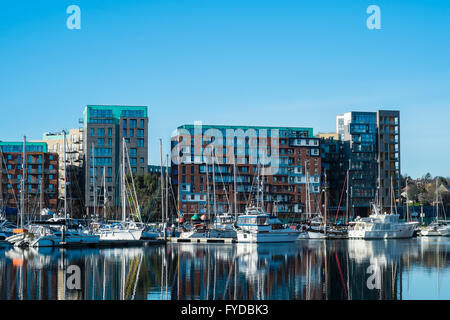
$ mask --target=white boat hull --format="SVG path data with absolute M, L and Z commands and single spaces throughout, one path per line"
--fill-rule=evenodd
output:
M 99 241 L 99 236 L 93 235 L 73 235 L 65 237 L 64 240 L 60 237 L 50 235 L 44 236 L 36 239 L 36 240 L 30 242 L 30 247 L 55 247 L 63 245 L 67 246 L 84 245 L 97 244 Z
M 135 229 L 137 230 L 122 230 L 118 229 L 120 230 L 111 230 L 100 232 L 98 234 L 100 238 L 100 242 L 105 241 L 135 241 L 140 240 L 143 232 L 143 230 Z
M 406 238 L 410 238 L 413 236 L 414 230 L 416 224 L 405 224 L 405 225 L 395 230 L 348 230 L 348 238 L 353 239 L 387 239 Z

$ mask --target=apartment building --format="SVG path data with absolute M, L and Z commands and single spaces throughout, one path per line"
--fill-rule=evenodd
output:
M 123 106 L 89 105 L 85 108 L 83 117 L 84 129 L 83 146 L 85 154 L 85 202 L 89 215 L 98 214 L 110 217 L 118 217 L 118 208 L 120 204 L 120 175 L 125 142 L 127 158 L 133 174 L 139 174 L 146 173 L 148 169 L 148 118 L 146 106 Z
M 307 186 L 310 191 L 309 203 L 312 212 L 320 211 L 321 175 L 320 139 L 314 137 L 312 128 L 286 127 L 230 126 L 207 125 L 196 124 L 179 126 L 171 138 L 172 156 L 172 180 L 178 194 L 181 212 L 190 216 L 194 214 L 210 214 L 226 212 L 235 212 L 244 213 L 246 205 L 252 202 L 258 202 L 269 212 L 280 216 L 301 219 L 306 212 Z M 233 197 L 236 189 L 237 199 Z
M 380 203 L 384 210 L 389 212 L 395 204 L 395 199 L 399 199 L 400 191 L 400 119 L 399 111 L 380 110 L 376 112 L 360 112 L 352 111 L 336 117 L 336 127 L 337 133 L 344 146 L 344 170 L 349 169 L 350 206 L 353 216 L 367 216 L 370 211 L 370 203 L 375 202 Z
M 58 207 L 58 171 L 59 161 L 58 154 L 48 152 L 47 143 L 25 142 L 25 167 L 23 167 L 24 160 L 23 157 L 23 142 L 0 142 L 0 157 L 1 161 L 0 182 L 0 206 L 20 209 L 21 193 L 24 192 L 24 210 L 25 214 L 38 214 L 43 209 L 48 209 L 56 213 Z M 21 183 L 24 177 L 24 184 Z

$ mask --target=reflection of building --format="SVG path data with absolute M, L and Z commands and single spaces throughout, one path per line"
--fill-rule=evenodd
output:
M 139 174 L 148 172 L 148 125 L 147 106 L 106 106 L 88 105 L 84 112 L 84 141 L 86 177 L 85 185 L 86 195 L 86 204 L 91 215 L 97 206 L 118 207 L 120 203 L 120 167 L 122 162 L 123 140 L 125 140 L 129 156 L 131 172 Z M 107 198 L 103 199 L 106 192 Z
M 255 200 L 258 188 L 263 191 L 265 209 L 269 212 L 275 212 L 281 216 L 300 217 L 306 206 L 306 165 L 309 175 L 311 198 L 311 208 L 317 207 L 320 190 L 321 174 L 320 140 L 313 137 L 312 128 L 237 126 L 219 126 L 183 125 L 178 128 L 172 137 L 172 177 L 179 194 L 182 212 L 189 214 L 208 212 L 208 199 L 210 212 L 214 213 L 214 179 L 216 183 L 216 212 L 234 211 L 234 161 L 236 166 L 237 211 L 242 213 L 250 199 Z M 262 162 L 271 167 L 260 170 L 264 176 L 264 183 L 258 183 L 258 165 Z M 212 159 L 213 146 L 215 167 L 213 176 Z
M 22 182 L 23 175 L 25 179 L 24 199 L 25 197 L 25 214 L 37 213 L 40 209 L 47 208 L 53 211 L 57 210 L 58 200 L 58 154 L 48 152 L 47 143 L 39 143 L 27 142 L 26 147 L 25 170 L 22 169 L 23 158 L 23 142 L 0 142 L 1 164 L 0 181 L 0 198 L 3 205 L 12 208 L 19 208 L 20 205 Z

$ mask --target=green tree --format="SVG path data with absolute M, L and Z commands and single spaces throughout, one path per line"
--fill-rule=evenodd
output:
M 134 176 L 134 179 L 138 201 L 141 208 L 142 219 L 145 221 L 149 221 L 156 222 L 161 221 L 161 199 L 160 176 L 159 174 L 149 173 Z M 173 189 L 169 189 L 169 218 L 172 216 L 176 216 L 176 199 L 174 199 L 175 193 Z

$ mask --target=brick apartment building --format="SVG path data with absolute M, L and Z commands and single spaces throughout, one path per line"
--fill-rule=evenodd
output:
M 1 161 L 0 182 L 0 206 L 19 209 L 21 196 L 22 184 L 22 178 L 25 177 L 24 202 L 24 209 L 25 214 L 37 214 L 43 209 L 47 208 L 54 212 L 58 209 L 58 167 L 59 161 L 57 153 L 50 153 L 48 152 L 46 143 L 40 143 L 26 142 L 25 157 L 25 168 L 22 168 L 23 164 L 23 142 L 0 142 L 0 157 Z
M 250 201 L 263 203 L 266 211 L 284 217 L 302 219 L 306 208 L 306 185 L 310 186 L 310 205 L 312 213 L 320 211 L 321 195 L 321 174 L 320 139 L 314 137 L 312 128 L 282 127 L 231 126 L 203 126 L 197 125 L 181 125 L 172 136 L 172 180 L 179 196 L 181 212 L 188 217 L 194 214 L 210 214 L 226 212 L 235 212 L 234 207 L 235 202 L 238 213 L 243 213 Z M 234 199 L 234 168 L 236 168 L 236 182 L 237 200 Z M 258 168 L 263 177 L 258 184 Z M 262 191 L 257 199 L 258 189 Z M 309 176 L 309 185 L 305 182 Z M 213 173 L 213 159 L 215 164 Z M 271 159 L 266 161 L 266 157 Z

